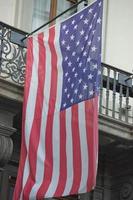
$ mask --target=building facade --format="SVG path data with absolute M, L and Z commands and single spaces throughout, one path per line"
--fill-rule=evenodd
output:
M 100 93 L 99 108 L 99 160 L 97 180 L 97 187 L 90 193 L 77 196 L 68 197 L 65 199 L 99 200 L 133 200 L 133 161 L 132 157 L 133 151 L 133 93 L 132 70 L 132 56 L 133 40 L 132 36 L 133 32 L 132 20 L 133 16 L 132 9 L 133 4 L 132 0 L 116 0 L 104 0 L 103 25 L 103 30 L 102 77 Z M 4 200 L 8 200 L 12 199 L 12 195 L 16 179 L 19 160 L 21 137 L 21 122 L 22 114 L 23 92 L 25 69 L 26 46 L 19 41 L 29 32 L 33 30 L 49 20 L 76 2 L 76 0 L 37 0 L 16 0 L 8 1 L 0 0 L 0 73 L 0 199 Z M 86 4 L 93 1 L 83 2 L 83 4 L 63 16 L 63 19 L 75 12 Z

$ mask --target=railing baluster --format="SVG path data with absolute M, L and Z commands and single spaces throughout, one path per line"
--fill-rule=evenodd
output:
M 108 115 L 109 109 L 109 93 L 110 79 L 110 70 L 108 67 L 107 72 L 107 81 L 106 94 L 106 115 Z
M 126 87 L 126 107 L 125 118 L 126 122 L 128 122 L 128 118 L 129 108 L 129 89 L 130 88 Z
M 123 91 L 123 85 L 120 85 L 120 90 L 119 103 L 119 119 L 122 120 L 122 105 Z
M 0 41 L 1 39 L 0 48 L 0 69 L 1 67 L 2 61 L 2 57 L 3 43 L 3 27 L 0 26 L 1 28 L 1 32 Z M 1 70 L 0 73 L 1 75 Z
M 113 87 L 113 97 L 112 95 L 113 100 L 112 111 L 112 117 L 115 118 L 115 110 L 116 96 L 116 70 L 114 70 L 114 74 Z
M 102 104 L 103 90 L 103 76 L 104 66 L 102 66 L 101 69 L 101 79 L 100 92 L 99 106 L 99 113 L 102 114 Z

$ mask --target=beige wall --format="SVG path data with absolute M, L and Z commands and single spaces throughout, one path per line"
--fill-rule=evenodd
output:
M 132 72 L 133 68 L 133 0 L 106 0 L 104 1 L 108 1 L 108 11 L 106 27 L 106 42 L 104 46 L 104 54 L 103 61 L 107 63 L 131 72 Z
M 14 18 L 15 8 L 16 0 L 0 0 L 0 21 L 4 22 L 11 25 L 14 25 Z

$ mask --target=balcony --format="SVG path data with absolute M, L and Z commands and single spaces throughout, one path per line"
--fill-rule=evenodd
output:
M 127 139 L 132 139 L 132 133 L 131 135 L 133 123 L 133 93 L 132 74 L 129 73 L 103 63 L 102 66 L 102 76 L 100 92 L 99 109 L 99 128 L 101 132 L 110 134 L 116 137 L 121 137 Z M 0 91 L 0 95 L 13 100 L 17 101 L 22 102 L 23 96 L 23 91 L 25 72 L 26 46 L 20 42 L 22 38 L 26 35 L 26 33 L 8 25 L 0 22 L 0 84 L 1 86 Z
M 132 74 L 106 64 L 102 63 L 102 75 L 100 91 L 99 106 L 99 122 L 100 144 L 99 169 L 97 188 L 94 192 L 94 198 L 100 195 L 99 199 L 103 199 L 103 190 L 101 184 L 105 182 L 104 177 L 104 169 L 105 167 L 103 163 L 107 162 L 108 164 L 107 170 L 109 175 L 109 179 L 106 184 L 107 184 L 106 188 L 110 188 L 110 177 L 117 177 L 120 168 L 115 166 L 122 165 L 125 174 L 125 165 L 127 168 L 126 157 L 133 148 L 133 89 Z M 8 161 L 8 165 L 4 168 L 5 172 L 6 180 L 11 187 L 14 187 L 17 172 L 20 149 L 21 134 L 19 134 L 21 131 L 21 111 L 23 99 L 23 91 L 25 72 L 26 49 L 26 45 L 21 43 L 21 38 L 28 34 L 4 23 L 0 22 L 0 144 L 1 142 L 0 149 L 0 167 L 3 167 Z M 120 163 L 119 159 L 124 155 L 125 156 Z M 117 175 L 112 174 L 112 167 L 115 172 Z M 0 194 L 0 195 L 4 195 L 3 189 Z M 6 186 L 4 181 L 3 184 L 3 188 Z M 116 164 L 110 166 L 111 162 Z M 8 185 L 6 190 L 9 190 Z M 1 196 L 3 200 L 5 197 Z M 92 199 L 91 194 L 90 197 Z

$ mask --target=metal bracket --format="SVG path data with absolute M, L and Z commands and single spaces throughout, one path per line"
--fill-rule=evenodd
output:
M 118 76 L 118 83 L 120 84 L 131 88 L 133 84 L 132 83 L 133 76 L 129 76 L 124 74 L 119 73 Z
M 11 31 L 11 37 L 10 41 L 15 44 L 19 45 L 19 46 L 27 48 L 26 47 L 26 40 L 22 41 L 22 38 L 25 37 L 25 34 L 20 33 L 13 31 Z

